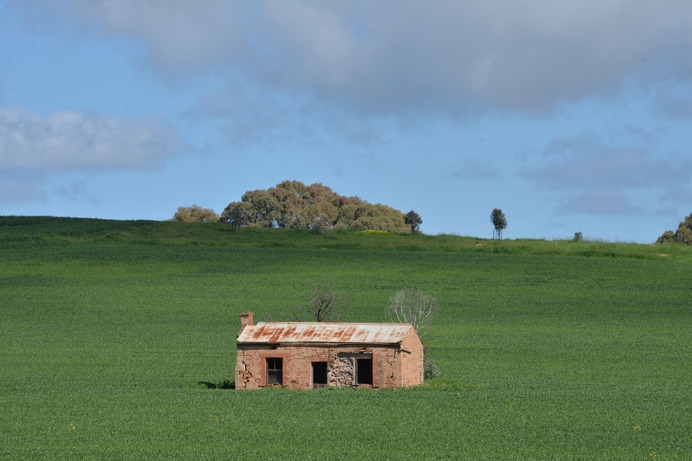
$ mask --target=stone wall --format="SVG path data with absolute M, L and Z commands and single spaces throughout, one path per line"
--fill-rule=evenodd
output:
M 352 353 L 342 352 L 337 354 L 336 358 L 333 362 L 329 362 L 331 366 L 328 370 L 328 383 L 330 387 L 347 387 L 355 385 L 355 360 L 358 354 Z

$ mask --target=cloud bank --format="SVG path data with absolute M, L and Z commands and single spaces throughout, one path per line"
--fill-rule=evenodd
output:
M 342 105 L 367 115 L 386 116 L 423 111 L 450 116 L 481 110 L 540 111 L 585 97 L 612 95 L 627 77 L 646 88 L 667 80 L 690 82 L 692 75 L 692 53 L 680 52 L 692 46 L 692 3 L 685 0 L 661 0 L 654 2 L 579 0 L 559 2 L 502 0 L 497 2 L 449 1 L 422 2 L 411 0 L 384 2 L 301 0 L 243 2 L 218 0 L 157 2 L 89 0 L 45 1 L 41 3 L 75 15 L 101 32 L 136 39 L 145 46 L 152 64 L 162 73 L 224 72 L 227 78 L 253 82 L 265 91 L 313 98 L 318 101 Z
M 674 152 L 662 157 L 652 149 L 635 145 L 608 142 L 597 136 L 583 134 L 573 137 L 556 139 L 523 168 L 522 174 L 534 183 L 537 188 L 550 191 L 558 197 L 560 211 L 593 214 L 616 214 L 620 215 L 643 214 L 656 214 L 668 209 L 671 201 L 678 201 L 689 192 L 689 179 L 692 175 L 692 159 Z M 646 132 L 638 135 L 647 137 Z
M 72 111 L 59 111 L 44 117 L 26 108 L 0 108 L 0 169 L 60 169 L 125 168 L 139 169 L 154 167 L 167 157 L 180 153 L 185 147 L 175 127 L 159 116 L 127 120 L 122 118 L 87 115 Z
M 0 177 L 2 184 L 0 191 L 4 197 L 31 199 L 37 197 L 41 179 L 55 173 L 112 169 L 147 169 L 157 167 L 168 157 L 179 154 L 187 148 L 176 128 L 161 117 L 144 117 L 132 120 L 115 117 L 107 117 L 70 111 L 60 111 L 44 116 L 23 107 L 0 108 Z

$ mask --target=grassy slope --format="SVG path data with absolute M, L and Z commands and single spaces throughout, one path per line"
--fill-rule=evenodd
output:
M 656 453 L 665 458 L 692 459 L 692 301 L 690 248 L 675 245 L 663 247 L 585 242 L 491 241 L 449 236 L 434 237 L 340 232 L 317 235 L 299 231 L 229 230 L 227 226 L 41 218 L 0 218 L 0 335 L 3 339 L 0 369 L 0 457 L 81 457 L 314 458 L 434 458 L 637 459 Z M 444 308 L 435 328 L 423 337 L 445 378 L 428 388 L 390 391 L 325 390 L 304 392 L 276 391 L 240 392 L 208 388 L 199 382 L 218 382 L 232 373 L 239 311 L 253 309 L 256 319 L 281 318 L 281 311 L 310 286 L 310 280 L 330 280 L 354 305 L 344 320 L 381 321 L 388 297 L 403 286 L 418 287 L 434 293 Z

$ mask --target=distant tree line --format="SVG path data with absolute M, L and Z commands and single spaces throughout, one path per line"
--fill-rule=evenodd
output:
M 667 230 L 658 238 L 657 243 L 670 243 L 677 242 L 692 245 L 692 213 L 686 217 L 684 221 L 679 224 L 677 231 Z
M 221 221 L 226 222 L 236 227 L 299 228 L 318 230 L 341 229 L 346 228 L 360 230 L 378 230 L 398 232 L 407 232 L 409 227 L 405 221 L 403 213 L 393 208 L 379 204 L 371 204 L 357 197 L 345 197 L 334 192 L 328 187 L 318 183 L 308 186 L 298 181 L 286 181 L 266 190 L 248 191 L 241 197 L 241 201 L 229 203 L 221 215 Z
M 181 222 L 202 221 L 218 221 L 230 224 L 237 229 L 241 227 L 290 228 L 299 228 L 323 231 L 334 229 L 376 230 L 404 233 L 419 233 L 419 228 L 422 221 L 421 217 L 413 211 L 405 214 L 398 210 L 382 204 L 372 204 L 357 197 L 347 197 L 337 194 L 328 187 L 318 183 L 308 186 L 298 181 L 286 181 L 265 190 L 247 191 L 238 202 L 231 202 L 223 211 L 220 217 L 209 210 L 202 209 L 196 205 L 188 208 L 180 207 L 172 220 Z

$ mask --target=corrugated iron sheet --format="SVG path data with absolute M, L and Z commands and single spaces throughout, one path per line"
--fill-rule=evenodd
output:
M 237 339 L 237 343 L 328 343 L 351 344 L 395 344 L 401 342 L 411 327 L 409 324 L 341 323 L 310 322 L 261 322 L 256 325 L 246 326 Z

